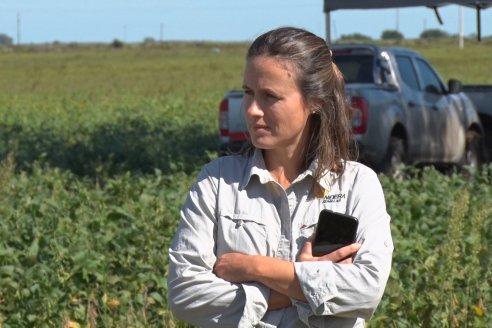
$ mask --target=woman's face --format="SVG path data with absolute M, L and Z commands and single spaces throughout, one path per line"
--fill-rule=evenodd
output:
M 294 66 L 288 61 L 265 56 L 257 56 L 249 59 L 246 64 L 243 86 L 244 92 L 244 105 L 247 121 L 248 129 L 252 143 L 256 148 L 269 150 L 273 149 L 277 150 L 282 149 L 295 151 L 304 145 L 308 131 L 307 122 L 311 113 L 296 82 L 296 72 Z

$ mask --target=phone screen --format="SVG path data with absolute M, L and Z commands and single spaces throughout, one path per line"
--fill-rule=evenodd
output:
M 341 247 L 351 244 L 355 242 L 358 224 L 358 219 L 352 216 L 323 209 L 320 213 L 316 230 L 316 234 L 313 246 L 313 255 L 320 256 L 327 254 Z

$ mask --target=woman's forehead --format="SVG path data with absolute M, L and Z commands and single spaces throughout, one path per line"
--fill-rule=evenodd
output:
M 256 63 L 261 62 L 261 63 L 265 62 L 269 64 L 275 65 L 287 70 L 292 70 L 296 66 L 293 60 L 290 58 L 283 57 L 277 56 L 262 55 L 258 55 L 256 56 L 250 57 L 247 59 L 247 63 L 252 63 L 252 62 Z
M 248 59 L 246 64 L 245 73 L 245 79 L 247 75 L 258 77 L 258 75 L 263 76 L 267 76 L 292 80 L 295 80 L 297 76 L 296 66 L 292 62 L 291 60 L 278 58 L 274 57 L 264 56 L 258 56 Z

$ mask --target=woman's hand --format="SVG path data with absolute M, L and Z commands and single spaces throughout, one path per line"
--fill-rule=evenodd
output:
M 362 244 L 355 243 L 345 246 L 325 255 L 320 257 L 316 257 L 312 255 L 312 252 L 314 236 L 313 234 L 308 240 L 303 247 L 298 257 L 298 261 L 302 262 L 307 261 L 331 261 L 336 263 L 347 264 L 351 264 L 353 256 L 360 248 Z
M 239 283 L 251 281 L 253 280 L 250 274 L 250 270 L 253 266 L 254 255 L 252 256 L 240 253 L 225 253 L 217 258 L 216 262 L 213 269 L 213 273 L 218 277 L 230 282 L 235 283 Z

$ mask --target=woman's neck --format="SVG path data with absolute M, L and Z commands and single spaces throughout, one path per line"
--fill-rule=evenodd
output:
M 263 150 L 263 155 L 266 167 L 273 179 L 281 185 L 286 190 L 296 178 L 302 173 L 305 168 L 304 156 L 298 152 L 294 152 L 290 153 L 286 151 Z

